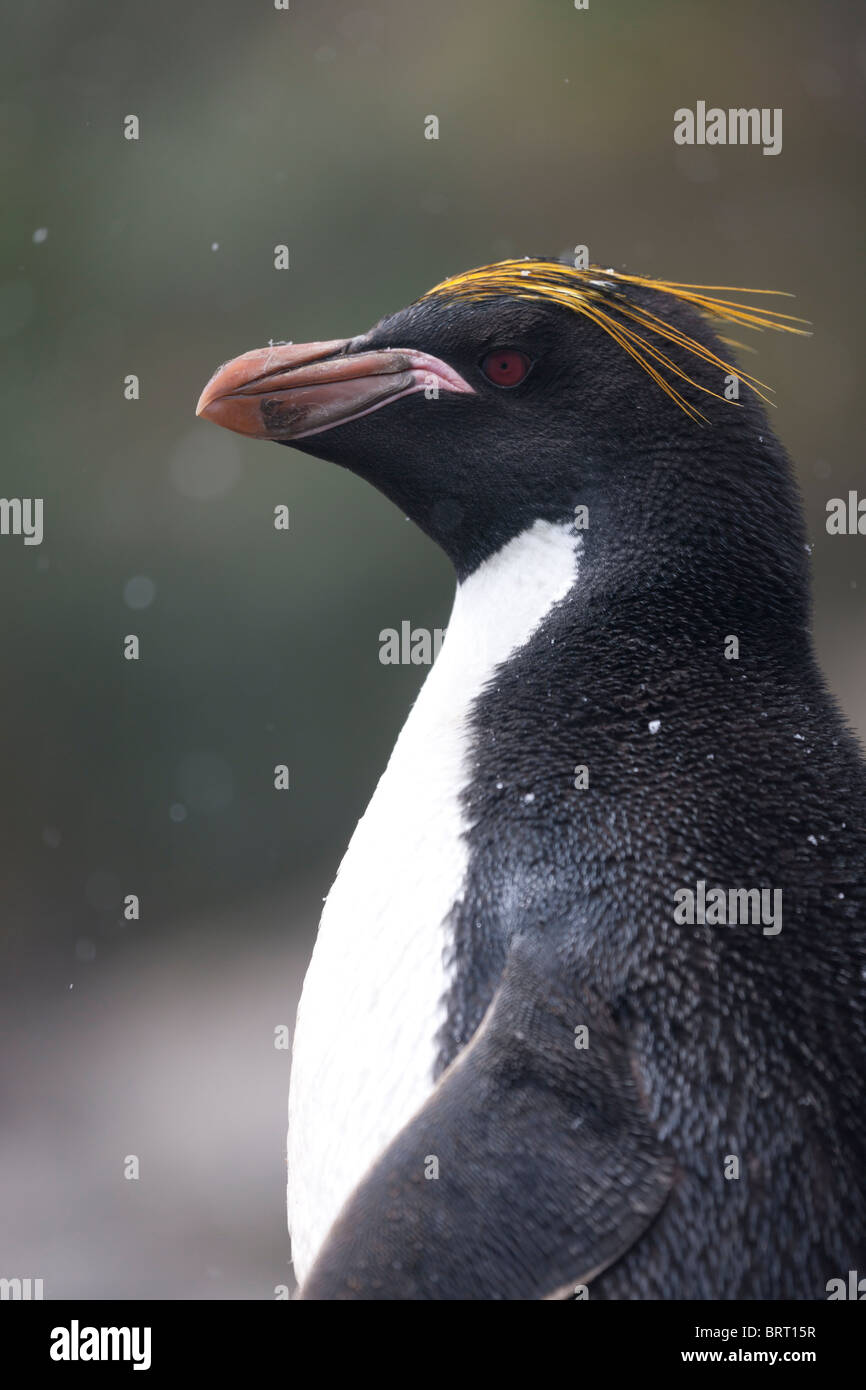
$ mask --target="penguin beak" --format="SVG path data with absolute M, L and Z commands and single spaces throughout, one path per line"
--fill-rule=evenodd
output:
M 203 390 L 195 413 L 225 428 L 253 438 L 281 441 L 305 438 L 375 411 L 387 403 L 418 391 L 475 394 L 472 388 L 455 370 L 434 356 L 411 349 L 385 349 L 347 353 L 350 340 L 332 340 L 299 345 L 284 344 L 248 352 L 221 366 Z

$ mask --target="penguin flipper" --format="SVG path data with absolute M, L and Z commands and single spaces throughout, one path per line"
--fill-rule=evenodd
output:
M 472 1040 L 445 1071 L 429 1099 L 383 1153 L 347 1201 L 298 1296 L 310 1300 L 532 1300 L 565 1297 L 620 1257 L 643 1233 L 663 1207 L 673 1182 L 674 1164 L 652 1130 L 640 1100 L 627 1043 L 601 1000 L 587 989 L 571 989 L 541 958 L 540 942 L 523 939 L 514 946 L 495 997 Z M 587 1047 L 576 1047 L 576 1026 L 588 1026 Z

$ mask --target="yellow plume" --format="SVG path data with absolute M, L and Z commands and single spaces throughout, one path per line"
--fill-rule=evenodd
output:
M 595 266 L 582 270 L 557 261 L 527 258 L 506 260 L 458 274 L 436 285 L 420 298 L 452 298 L 477 301 L 501 295 L 562 305 L 589 318 L 609 334 L 689 417 L 706 422 L 706 417 L 686 399 L 660 369 L 718 399 L 729 399 L 701 384 L 680 369 L 660 347 L 643 335 L 650 332 L 709 362 L 726 375 L 735 375 L 768 404 L 773 404 L 764 393 L 773 389 L 727 362 L 693 338 L 630 299 L 619 286 L 634 285 L 652 289 L 694 306 L 708 317 L 757 329 L 774 329 L 808 336 L 807 330 L 794 326 L 808 321 L 770 309 L 758 311 L 754 306 L 716 297 L 716 292 L 745 295 L 784 293 L 717 286 L 698 286 L 634 276 Z

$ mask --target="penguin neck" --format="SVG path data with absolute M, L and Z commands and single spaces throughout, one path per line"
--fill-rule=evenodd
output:
M 446 637 L 437 665 L 459 674 L 465 689 L 479 689 L 500 665 L 533 635 L 552 608 L 576 591 L 584 540 L 571 524 L 537 520 L 458 583 Z
M 685 504 L 671 509 L 669 515 L 606 516 L 603 507 L 596 507 L 583 537 L 579 584 L 572 597 L 573 620 L 589 641 L 601 614 L 630 615 L 646 634 L 655 633 L 662 641 L 676 630 L 690 633 L 696 640 L 702 631 L 723 623 L 726 632 L 747 634 L 765 649 L 783 644 L 802 653 L 809 645 L 809 587 L 808 554 L 799 508 L 779 498 L 779 518 L 722 505 L 712 515 Z

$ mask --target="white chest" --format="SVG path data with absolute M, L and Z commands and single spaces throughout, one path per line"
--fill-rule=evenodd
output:
M 504 547 L 458 588 L 444 646 L 419 695 L 366 812 L 359 823 L 327 900 L 299 1008 L 294 1042 L 289 1114 L 289 1214 L 296 1276 L 302 1280 L 343 1203 L 375 1159 L 424 1102 L 431 1090 L 449 980 L 446 967 L 449 915 L 462 894 L 468 859 L 460 795 L 469 778 L 469 721 L 475 700 L 500 663 L 529 638 L 552 606 L 568 592 L 576 579 L 576 539 L 572 529 L 540 522 Z

